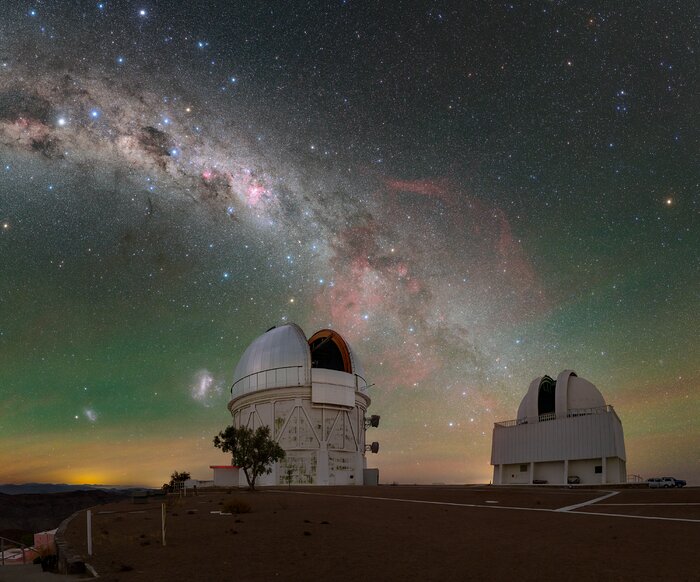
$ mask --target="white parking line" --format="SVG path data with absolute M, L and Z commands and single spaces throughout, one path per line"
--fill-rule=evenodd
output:
M 590 505 L 618 494 L 620 491 L 612 491 L 607 494 L 581 503 L 559 508 L 555 511 L 562 512 L 572 511 L 585 506 Z
M 551 512 L 556 510 L 541 508 L 515 507 L 496 505 L 473 504 L 452 502 L 407 499 L 358 495 L 308 492 L 302 491 L 288 491 L 268 490 L 269 493 L 290 493 L 304 495 L 338 497 L 354 499 L 362 499 L 399 502 L 432 505 L 478 508 L 505 509 L 528 511 Z
M 675 521 L 700 523 L 700 519 L 643 516 L 612 513 L 574 511 L 568 508 L 582 507 L 589 505 L 601 499 L 607 498 L 620 492 L 615 491 L 590 501 L 565 508 L 554 509 L 475 504 L 409 499 L 392 498 L 361 495 L 340 494 L 297 491 L 267 490 L 268 493 L 289 493 L 303 495 L 338 497 L 356 499 L 362 499 L 431 505 L 474 508 L 487 508 L 491 509 L 556 513 L 583 516 L 592 516 L 615 517 L 664 521 Z
M 674 502 L 670 503 L 602 503 L 597 505 L 602 506 L 696 506 L 700 505 L 700 503 L 690 502 L 686 503 L 682 502 Z
M 620 517 L 634 519 L 654 520 L 665 521 L 674 521 L 687 522 L 700 523 L 700 519 L 680 518 L 650 516 L 611 513 L 595 512 L 580 512 L 572 511 L 567 513 L 579 515 L 588 515 L 612 517 Z

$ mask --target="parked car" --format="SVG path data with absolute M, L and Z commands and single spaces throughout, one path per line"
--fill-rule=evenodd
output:
M 567 484 L 580 484 L 581 481 L 579 476 L 572 475 L 567 477 Z
M 652 478 L 648 479 L 648 483 L 650 488 L 674 488 L 676 485 L 674 479 L 669 477 L 662 477 L 660 478 Z
M 685 486 L 687 484 L 685 480 L 679 479 L 677 479 L 673 477 L 665 477 L 662 479 L 669 479 L 673 481 L 674 483 L 674 487 L 681 488 Z

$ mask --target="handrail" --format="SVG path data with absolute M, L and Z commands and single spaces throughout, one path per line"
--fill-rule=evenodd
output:
M 361 390 L 359 386 L 359 382 L 357 380 L 359 377 L 363 381 L 365 385 L 362 390 L 367 391 L 368 387 L 369 388 L 368 384 L 367 379 L 360 375 L 356 373 L 352 373 L 355 377 L 355 382 L 357 391 L 361 391 Z
M 590 408 L 572 409 L 568 410 L 566 416 L 568 418 L 596 414 L 611 413 L 616 414 L 612 405 L 605 405 L 605 406 Z M 494 425 L 498 427 L 510 427 L 528 424 L 528 418 L 521 418 L 505 421 L 495 422 Z M 553 420 L 557 418 L 556 413 L 547 413 L 538 416 L 538 422 Z
M 242 377 L 233 383 L 230 389 L 231 394 L 233 394 L 233 390 L 236 385 L 244 380 L 257 375 L 263 373 L 285 369 L 303 368 L 305 366 L 299 365 L 295 365 L 293 366 L 284 366 L 257 371 Z
M 39 552 L 39 550 L 33 546 L 29 546 L 20 542 L 15 541 L 5 537 L 0 536 L 0 566 L 5 566 L 5 551 L 13 549 L 21 549 L 22 553 L 22 563 L 26 565 L 26 553 L 28 550 L 31 551 Z M 11 546 L 6 548 L 5 546 L 5 542 L 9 542 Z
M 282 366 L 258 371 L 249 374 L 238 379 L 231 385 L 230 392 L 233 395 L 236 385 L 251 377 L 270 372 L 275 372 L 279 370 L 298 369 L 305 367 L 301 365 L 293 365 L 291 366 Z M 355 383 L 355 387 L 356 391 L 367 391 L 367 380 L 359 374 L 353 372 Z M 364 387 L 361 388 L 357 379 L 361 379 L 364 383 Z M 297 382 L 300 382 L 299 378 Z M 296 385 L 302 385 L 300 383 Z

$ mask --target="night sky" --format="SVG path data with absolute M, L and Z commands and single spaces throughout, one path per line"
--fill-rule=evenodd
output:
M 513 418 L 532 378 L 570 368 L 597 385 L 624 423 L 628 473 L 700 480 L 700 386 L 699 79 L 697 6 L 687 2 L 560 2 L 246 1 L 176 2 L 1 1 L 0 35 L 0 482 L 35 481 L 161 485 L 175 468 L 210 479 L 209 466 L 230 460 L 212 445 L 212 437 L 231 421 L 226 406 L 235 365 L 248 344 L 272 325 L 296 321 L 308 334 L 332 326 L 351 342 L 367 371 L 373 413 L 382 415 L 381 426 L 367 435 L 382 446 L 369 460 L 384 482 L 487 482 L 493 422 Z

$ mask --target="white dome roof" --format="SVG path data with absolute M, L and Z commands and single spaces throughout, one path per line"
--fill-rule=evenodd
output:
M 367 386 L 363 368 L 347 341 L 339 334 L 331 330 L 320 330 L 307 339 L 302 329 L 293 322 L 272 328 L 252 342 L 243 354 L 235 369 L 232 390 L 234 396 L 263 389 L 307 385 L 311 383 L 312 367 L 341 370 L 322 358 L 327 357 L 330 346 L 337 346 L 337 357 L 345 357 L 345 371 L 358 377 L 356 385 L 358 390 L 365 391 Z M 322 361 L 312 362 L 312 351 L 310 343 L 320 346 L 313 357 Z
M 517 419 L 531 419 L 535 422 L 542 414 L 554 414 L 558 417 L 564 417 L 570 411 L 597 408 L 606 406 L 605 399 L 597 387 L 587 380 L 579 377 L 571 370 L 565 370 L 558 375 L 556 382 L 547 376 L 535 378 L 532 382 L 518 409 Z
M 597 387 L 587 380 L 583 378 L 573 376 L 569 379 L 568 388 L 568 410 L 592 408 L 602 407 L 606 405 L 605 399 Z
M 304 333 L 298 325 L 292 323 L 270 329 L 251 343 L 239 361 L 235 369 L 233 384 L 234 389 L 241 394 L 259 389 L 295 385 L 302 385 L 307 383 L 310 376 L 309 372 L 311 365 L 309 347 Z

